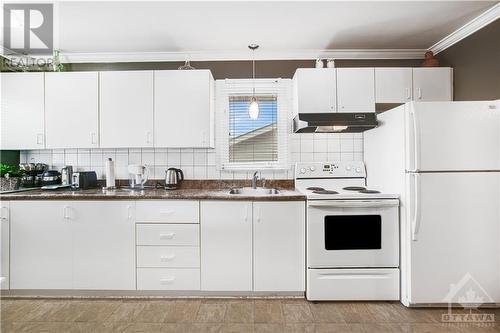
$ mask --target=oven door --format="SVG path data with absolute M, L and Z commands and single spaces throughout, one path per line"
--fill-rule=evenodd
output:
M 307 264 L 309 268 L 356 267 L 399 267 L 399 201 L 395 199 L 378 200 L 308 200 L 307 221 Z

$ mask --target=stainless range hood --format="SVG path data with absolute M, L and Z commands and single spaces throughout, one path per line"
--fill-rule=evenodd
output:
M 296 133 L 343 133 L 362 132 L 377 127 L 378 123 L 374 112 L 368 113 L 298 113 L 293 120 L 293 131 Z

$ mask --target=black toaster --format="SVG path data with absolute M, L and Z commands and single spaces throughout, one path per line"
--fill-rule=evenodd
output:
M 98 186 L 97 180 L 97 176 L 95 171 L 85 171 L 83 172 L 77 172 L 73 173 L 72 178 L 72 187 L 75 188 L 82 189 L 86 189 L 97 188 Z

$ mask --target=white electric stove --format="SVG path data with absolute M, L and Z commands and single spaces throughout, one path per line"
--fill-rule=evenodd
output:
M 306 295 L 309 300 L 399 300 L 399 204 L 398 195 L 383 193 L 375 189 L 366 188 L 366 170 L 363 162 L 313 162 L 309 163 L 297 163 L 295 170 L 295 187 L 307 196 L 307 282 Z

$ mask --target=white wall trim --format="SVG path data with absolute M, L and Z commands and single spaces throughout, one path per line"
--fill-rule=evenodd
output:
M 101 63 L 124 62 L 156 62 L 179 61 L 191 60 L 192 61 L 219 61 L 242 60 L 250 60 L 252 55 L 246 50 L 240 51 L 223 51 L 217 52 L 203 51 L 181 52 L 137 52 L 115 53 L 69 53 L 61 52 L 61 60 L 65 63 Z M 318 58 L 327 59 L 423 59 L 426 49 L 340 49 L 336 50 L 330 49 L 325 50 L 302 50 L 280 51 L 260 51 L 256 52 L 255 56 L 257 60 L 309 60 Z
M 428 48 L 435 54 L 437 54 L 442 51 L 448 48 L 489 24 L 500 18 L 500 3 L 498 3 L 470 21 L 461 27 Z

